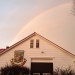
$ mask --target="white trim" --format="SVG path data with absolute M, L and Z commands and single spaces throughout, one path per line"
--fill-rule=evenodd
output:
M 40 73 L 33 73 L 33 75 L 40 75 Z
M 43 75 L 51 75 L 51 73 L 43 73 Z
M 30 69 L 31 67 L 31 62 L 34 62 L 35 62 L 35 60 L 33 61 L 31 60 L 33 59 L 37 59 L 36 63 L 37 62 L 38 62 L 46 63 L 44 62 L 48 63 L 46 62 L 51 63 L 53 63 L 55 57 L 51 57 L 47 56 L 49 57 L 30 57 Z M 37 61 L 39 60 L 38 59 L 42 59 L 41 60 Z M 43 62 L 43 60 L 44 60 L 44 61 Z
M 53 61 L 54 57 L 31 57 L 31 62 L 48 62 L 51 63 L 49 62 L 53 63 Z

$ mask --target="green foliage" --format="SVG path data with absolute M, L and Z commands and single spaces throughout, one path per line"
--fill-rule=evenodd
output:
M 29 75 L 30 69 L 26 67 L 14 66 L 4 66 L 6 67 L 2 67 L 0 70 L 1 74 L 0 72 L 0 75 Z M 54 70 L 53 75 L 75 75 L 75 71 L 72 69 L 71 68 L 71 67 L 63 69 L 58 68 Z
M 75 75 L 75 71 L 71 69 L 71 67 L 64 69 L 58 69 L 60 68 L 55 69 L 54 74 L 55 75 Z
M 30 70 L 28 70 L 30 69 L 26 67 L 14 66 L 4 66 L 6 67 L 2 67 L 0 70 L 1 74 L 0 75 L 29 75 Z

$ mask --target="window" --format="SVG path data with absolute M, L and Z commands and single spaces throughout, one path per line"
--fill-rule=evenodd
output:
M 39 48 L 39 40 L 37 38 L 36 43 L 36 48 Z
M 34 42 L 34 40 L 30 40 L 30 48 L 33 48 Z
M 40 73 L 33 73 L 33 75 L 40 75 Z
M 52 75 L 49 73 L 43 73 L 43 75 Z

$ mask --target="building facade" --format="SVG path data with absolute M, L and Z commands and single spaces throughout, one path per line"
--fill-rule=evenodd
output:
M 24 53 L 24 54 L 20 52 L 21 54 L 19 54 L 19 55 L 23 54 L 22 55 L 24 55 L 24 57 L 22 56 L 21 58 L 22 60 L 22 57 L 25 58 L 26 62 L 25 62 L 24 66 L 29 67 L 31 70 L 31 74 L 34 75 L 51 75 L 53 74 L 53 70 L 55 70 L 57 68 L 67 68 L 71 66 L 71 68 L 75 69 L 75 55 L 71 53 L 59 46 L 54 43 L 46 38 L 35 32 L 31 34 L 20 41 L 14 44 L 5 50 L 1 53 L 0 54 L 0 67 L 2 67 L 8 64 L 8 65 L 12 65 L 11 60 L 15 58 L 17 56 L 13 53 L 15 53 L 15 51 L 23 51 Z M 18 58 L 17 59 L 18 61 Z M 19 62 L 18 63 L 19 65 Z

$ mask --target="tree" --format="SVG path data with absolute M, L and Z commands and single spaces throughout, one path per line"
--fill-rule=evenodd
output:
M 73 9 L 72 12 L 74 16 L 75 14 L 75 0 L 73 0 Z

